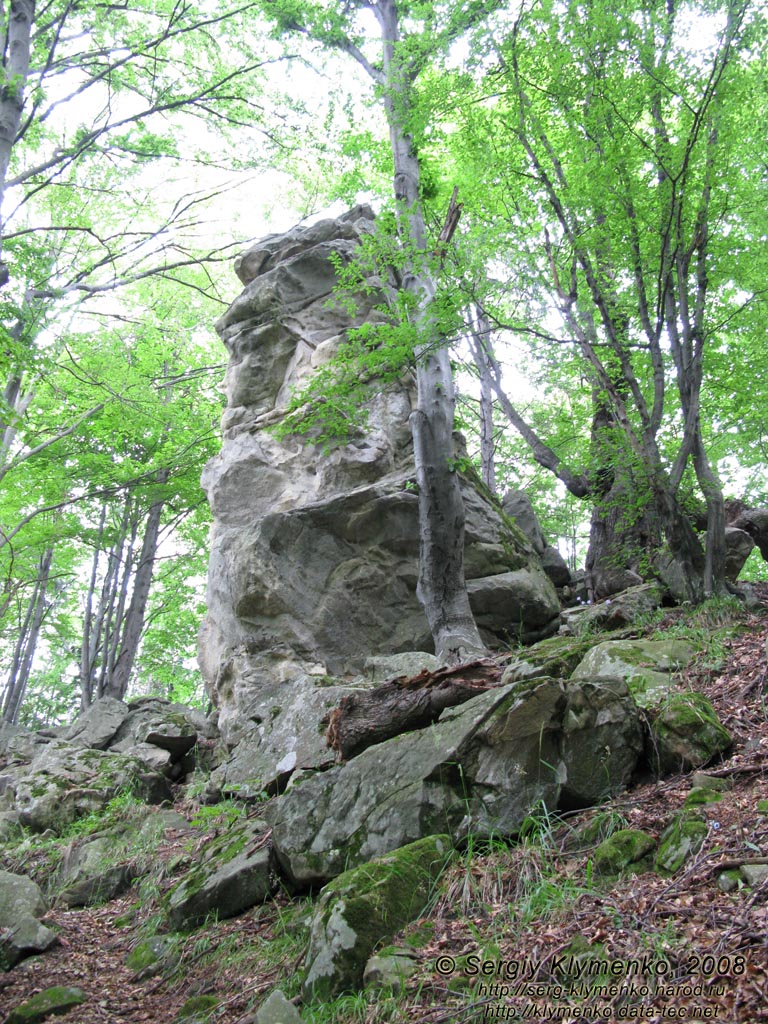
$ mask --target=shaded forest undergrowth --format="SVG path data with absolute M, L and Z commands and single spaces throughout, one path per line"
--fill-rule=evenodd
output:
M 658 838 L 664 824 L 681 808 L 693 785 L 691 774 L 646 781 L 602 807 L 556 818 L 543 811 L 531 816 L 518 843 L 470 843 L 448 870 L 423 917 L 391 943 L 410 950 L 417 969 L 396 992 L 390 988 L 349 996 L 323 1006 L 301 1006 L 299 992 L 313 899 L 285 894 L 233 920 L 214 922 L 176 940 L 174 954 L 157 973 L 136 974 L 124 961 L 139 942 L 162 931 L 161 899 L 180 863 L 203 856 L 205 847 L 236 815 L 262 812 L 230 805 L 200 809 L 182 789 L 176 807 L 194 821 L 192 833 L 167 831 L 151 874 L 135 884 L 126 896 L 96 908 L 68 910 L 55 907 L 44 920 L 60 931 L 60 944 L 48 953 L 27 960 L 0 979 L 0 1006 L 8 1009 L 51 985 L 75 985 L 87 991 L 89 1002 L 58 1018 L 82 1024 L 172 1022 L 190 997 L 209 996 L 209 1015 L 187 1018 L 219 1024 L 247 1024 L 272 988 L 279 987 L 296 1002 L 305 1022 L 442 1022 L 528 1018 L 549 1019 L 645 1019 L 694 1018 L 698 1007 L 705 1018 L 729 1022 L 768 1022 L 768 878 L 724 892 L 717 883 L 726 869 L 768 863 L 768 609 L 740 613 L 737 632 L 726 618 L 696 625 L 709 633 L 706 653 L 682 676 L 681 685 L 706 693 L 735 742 L 731 757 L 705 771 L 723 784 L 722 799 L 696 808 L 709 822 L 704 846 L 675 874 L 665 878 L 652 871 L 610 880 L 599 878 L 591 856 L 601 837 L 618 828 L 640 829 Z M 21 861 L 9 867 L 33 875 L 42 870 L 45 855 L 28 844 Z M 655 976 L 648 997 L 634 996 L 626 985 L 645 981 L 632 975 L 632 963 Z M 673 633 L 691 627 L 685 612 L 673 611 L 653 628 Z M 621 964 L 619 976 L 587 976 L 588 963 Z M 500 974 L 483 975 L 478 966 L 485 961 L 503 964 Z M 584 846 L 583 835 L 591 821 L 595 846 Z

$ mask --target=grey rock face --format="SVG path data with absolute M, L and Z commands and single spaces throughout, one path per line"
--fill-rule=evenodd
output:
M 278 768 L 257 755 L 260 743 L 270 744 L 271 730 L 262 729 L 265 703 L 281 708 L 296 706 L 291 691 L 307 693 L 307 678 L 330 675 L 341 685 L 361 674 L 366 657 L 432 649 L 430 632 L 415 593 L 418 574 L 418 507 L 409 420 L 414 396 L 408 379 L 392 382 L 371 394 L 366 428 L 331 450 L 275 436 L 272 428 L 282 420 L 292 390 L 342 345 L 350 328 L 381 321 L 380 292 L 361 297 L 354 311 L 334 302 L 335 274 L 330 256 L 350 261 L 362 238 L 373 230 L 373 213 L 359 206 L 345 216 L 264 239 L 238 259 L 237 272 L 245 288 L 216 326 L 231 356 L 225 382 L 227 405 L 222 421 L 223 451 L 207 465 L 202 479 L 213 513 L 207 616 L 200 633 L 200 666 L 216 705 L 223 736 L 230 747 L 246 736 L 255 760 L 253 772 L 269 784 Z M 467 478 L 463 480 L 466 514 L 466 570 L 472 602 L 487 642 L 534 638 L 557 630 L 559 609 L 556 594 L 531 544 Z M 319 703 L 309 706 L 304 736 L 292 738 L 279 756 L 295 753 L 299 764 L 317 747 Z
M 194 866 L 171 892 L 168 901 L 168 920 L 173 930 L 186 930 L 201 924 L 209 913 L 215 911 L 219 918 L 228 918 L 239 914 L 267 898 L 273 889 L 270 878 L 269 853 L 264 844 L 260 842 L 265 826 L 263 822 L 250 822 L 231 829 L 208 848 L 206 860 Z
M 452 845 L 449 835 L 432 835 L 355 869 L 347 871 L 323 889 L 312 923 L 303 992 L 306 1000 L 326 1001 L 343 991 L 360 987 L 366 963 L 377 944 L 389 937 L 424 911 L 433 887 L 452 855 Z
M 489 690 L 461 706 L 447 710 L 434 726 L 400 736 L 364 750 L 345 765 L 302 778 L 281 797 L 272 812 L 274 850 L 281 867 L 295 883 L 306 885 L 333 877 L 342 871 L 433 833 L 446 832 L 458 841 L 470 832 L 477 836 L 514 833 L 538 802 L 555 809 L 565 788 L 570 805 L 586 804 L 625 785 L 634 769 L 641 744 L 637 709 L 625 690 L 613 686 L 566 684 L 555 679 L 537 679 Z
M 49 949 L 57 940 L 56 934 L 38 921 L 48 909 L 39 887 L 29 878 L 0 870 L 0 966 L 12 967 L 24 957 Z
M 95 700 L 63 734 L 63 739 L 81 746 L 98 749 L 106 749 L 130 713 L 128 707 L 123 701 L 108 697 Z
M 113 754 L 94 749 L 82 749 L 60 740 L 47 745 L 30 765 L 18 773 L 13 782 L 15 805 L 21 824 L 41 832 L 50 829 L 57 833 L 81 816 L 101 809 L 121 791 L 130 790 L 149 803 L 159 803 L 172 797 L 165 777 L 149 770 L 142 761 L 122 754 Z

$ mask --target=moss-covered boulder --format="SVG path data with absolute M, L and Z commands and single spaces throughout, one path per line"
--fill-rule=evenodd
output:
M 675 695 L 663 706 L 651 724 L 652 766 L 661 773 L 690 770 L 705 765 L 716 757 L 725 753 L 732 745 L 732 738 L 719 720 L 710 702 L 701 694 L 694 691 Z
M 621 679 L 626 682 L 636 703 L 644 709 L 658 707 L 674 693 L 674 673 L 689 664 L 696 652 L 689 643 L 678 640 L 655 641 L 639 639 L 605 640 L 592 647 L 574 670 L 571 679 Z
M 554 636 L 541 641 L 525 649 L 507 665 L 502 678 L 502 683 L 506 684 L 532 678 L 548 677 L 565 679 L 569 677 L 594 644 L 594 640 L 569 636 Z
M 452 855 L 451 838 L 445 834 L 425 838 L 342 874 L 323 889 L 312 924 L 303 993 L 308 1001 L 325 1001 L 345 991 L 358 989 L 362 983 L 365 966 L 375 947 L 422 913 L 426 909 L 436 882 Z
M 690 857 L 696 854 L 701 848 L 708 832 L 708 825 L 706 819 L 692 812 L 687 811 L 676 815 L 661 835 L 659 846 L 654 865 L 661 874 L 670 875 L 678 871 Z
M 213 995 L 198 995 L 187 999 L 174 1019 L 174 1024 L 202 1024 L 210 1019 L 213 1013 L 220 1004 L 220 999 Z
M 626 788 L 636 768 L 643 750 L 643 732 L 638 710 L 623 680 L 582 680 L 580 684 L 567 687 L 568 701 L 563 719 L 560 749 L 562 767 L 562 782 L 559 807 L 569 809 L 594 805 Z
M 55 986 L 37 993 L 31 998 L 11 1011 L 7 1018 L 7 1024 L 38 1024 L 49 1017 L 66 1014 L 75 1007 L 85 1002 L 87 997 L 84 991 L 77 987 Z
M 177 936 L 171 935 L 156 935 L 140 942 L 125 958 L 125 964 L 134 974 L 134 980 L 139 981 L 156 975 L 177 962 L 179 954 L 179 941 Z
M 599 874 L 613 876 L 629 872 L 638 873 L 649 870 L 652 865 L 652 854 L 656 847 L 656 843 L 653 837 L 639 830 L 621 829 L 600 844 L 595 851 L 593 861 L 595 869 Z
M 82 816 L 102 810 L 118 793 L 129 792 L 149 803 L 160 803 L 173 797 L 167 781 L 161 774 L 151 771 L 140 759 L 93 749 L 81 748 L 60 740 L 48 744 L 28 767 L 20 770 L 13 782 L 15 809 L 22 824 L 39 833 L 49 829 L 57 833 Z
M 168 922 L 173 930 L 184 931 L 203 923 L 208 915 L 214 913 L 220 918 L 236 916 L 267 898 L 272 890 L 269 853 L 262 841 L 265 826 L 264 822 L 246 821 L 231 828 L 206 848 L 206 859 L 200 861 L 186 874 L 169 894 L 167 905 Z

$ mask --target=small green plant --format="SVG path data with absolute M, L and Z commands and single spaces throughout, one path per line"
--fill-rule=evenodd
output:
M 248 809 L 245 804 L 231 800 L 226 800 L 214 805 L 203 805 L 197 808 L 189 823 L 196 828 L 211 828 L 229 825 L 247 816 Z

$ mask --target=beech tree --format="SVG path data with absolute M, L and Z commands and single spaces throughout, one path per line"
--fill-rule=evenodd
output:
M 417 84 L 435 56 L 447 53 L 450 45 L 504 4 L 483 0 L 467 3 L 415 3 L 393 0 L 349 0 L 341 5 L 277 0 L 263 5 L 281 33 L 300 33 L 357 61 L 372 81 L 382 103 L 389 135 L 397 231 L 402 252 L 398 264 L 398 300 L 416 334 L 413 349 L 418 398 L 411 420 L 419 495 L 420 549 L 418 593 L 432 633 L 438 657 L 453 663 L 484 649 L 468 601 L 463 569 L 464 513 L 453 443 L 455 397 L 450 352 L 451 337 L 445 334 L 435 308 L 438 290 L 436 268 L 442 247 L 451 239 L 460 211 L 454 198 L 440 236 L 430 241 L 422 201 L 422 164 L 418 153 L 428 118 L 427 106 L 417 91 Z M 370 57 L 370 32 L 365 17 L 374 17 L 380 43 L 380 54 Z
M 468 172 L 463 185 L 468 211 L 481 208 L 486 216 L 480 230 L 489 235 L 488 209 L 495 213 L 491 245 L 514 264 L 514 281 L 501 299 L 481 283 L 489 242 L 473 257 L 476 289 L 492 322 L 529 339 L 557 375 L 558 359 L 583 378 L 592 394 L 591 455 L 574 469 L 541 437 L 505 394 L 499 360 L 489 347 L 490 382 L 509 420 L 525 439 L 537 461 L 559 477 L 573 494 L 596 502 L 588 567 L 595 571 L 598 592 L 606 593 L 626 582 L 626 568 L 660 571 L 680 596 L 695 600 L 724 589 L 724 494 L 709 448 L 717 413 L 705 373 L 717 352 L 728 350 L 739 364 L 743 353 L 740 336 L 751 323 L 765 285 L 754 268 L 763 267 L 764 208 L 755 202 L 761 176 L 758 155 L 765 66 L 757 53 L 765 29 L 753 4 L 728 1 L 707 7 L 709 46 L 692 43 L 687 34 L 698 5 L 590 4 L 587 17 L 581 5 L 551 0 L 522 8 L 509 35 L 489 46 L 493 67 L 477 84 L 461 78 L 454 96 L 463 121 L 454 137 L 454 161 Z M 706 536 L 701 544 L 687 495 L 694 485 L 705 508 Z

